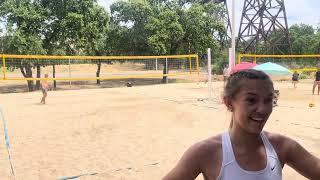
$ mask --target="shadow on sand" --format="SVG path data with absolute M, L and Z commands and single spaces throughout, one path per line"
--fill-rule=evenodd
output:
M 96 81 L 71 81 L 71 87 L 69 81 L 57 81 L 57 86 L 55 90 L 66 90 L 87 89 L 108 88 L 122 87 L 126 87 L 128 82 L 131 82 L 132 86 L 141 86 L 150 85 L 161 84 L 162 82 L 162 78 L 138 78 L 134 79 L 127 79 L 105 80 L 101 80 L 100 84 L 97 84 Z M 30 91 L 28 90 L 26 81 L 20 81 L 18 82 L 1 82 L 0 85 L 0 93 L 20 93 L 26 92 Z M 172 78 L 168 80 L 168 83 L 182 83 L 191 82 L 190 80 L 184 79 L 172 79 Z M 53 81 L 49 82 L 51 87 L 53 87 Z

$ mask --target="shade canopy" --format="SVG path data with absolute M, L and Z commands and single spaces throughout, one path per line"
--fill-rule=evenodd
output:
M 290 75 L 293 73 L 290 70 L 280 65 L 274 63 L 268 62 L 266 63 L 265 63 L 255 66 L 253 69 L 259 70 L 264 72 L 270 75 Z
M 251 69 L 256 66 L 256 64 L 247 62 L 242 62 L 239 64 L 237 64 L 231 69 L 230 74 L 237 72 L 242 70 Z

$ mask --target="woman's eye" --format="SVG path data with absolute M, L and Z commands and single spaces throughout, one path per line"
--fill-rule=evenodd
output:
M 252 104 L 256 101 L 255 98 L 247 98 L 246 101 L 247 102 L 251 104 Z

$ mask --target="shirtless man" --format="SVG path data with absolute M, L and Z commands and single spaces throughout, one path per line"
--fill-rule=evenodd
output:
M 47 79 L 43 80 L 41 82 L 41 88 L 43 95 L 42 99 L 41 100 L 40 104 L 45 104 L 45 100 L 47 96 L 47 92 L 49 89 L 49 85 Z M 48 78 L 48 74 L 45 74 L 44 77 L 47 78 Z

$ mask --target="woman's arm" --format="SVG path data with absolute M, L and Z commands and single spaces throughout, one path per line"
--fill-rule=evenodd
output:
M 286 163 L 302 175 L 309 179 L 313 180 L 317 180 L 320 179 L 320 159 L 316 157 L 309 152 L 298 143 L 295 141 L 287 137 L 286 142 Z
M 191 146 L 183 155 L 181 159 L 180 159 L 178 163 L 162 180 L 194 180 L 201 172 L 200 161 L 201 163 L 201 148 L 199 144 L 194 144 L 196 145 Z

